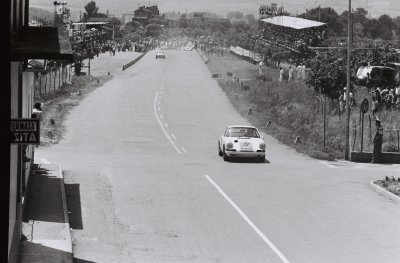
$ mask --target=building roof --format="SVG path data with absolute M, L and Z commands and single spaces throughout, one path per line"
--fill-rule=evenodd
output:
M 110 22 L 112 19 L 108 17 L 90 17 L 88 20 L 88 22 Z
M 49 59 L 72 60 L 73 58 L 72 49 L 67 30 L 62 27 L 23 27 L 11 38 L 11 59 L 17 61 L 25 59 Z
M 326 24 L 321 22 L 300 18 L 296 17 L 284 16 L 276 16 L 269 18 L 261 19 L 261 21 L 267 23 L 285 27 L 288 27 L 296 29 L 302 29 L 314 27 L 318 27 Z
M 74 22 L 71 24 L 76 25 L 90 25 L 88 26 L 93 25 L 104 25 L 108 23 L 106 22 Z

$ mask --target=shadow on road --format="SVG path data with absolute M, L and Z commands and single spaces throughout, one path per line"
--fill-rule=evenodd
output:
M 260 160 L 252 158 L 237 158 L 231 157 L 229 161 L 227 162 L 238 163 L 256 163 L 260 164 L 269 163 L 271 162 L 267 159 L 265 159 L 265 160 L 261 162 Z
M 72 257 L 73 257 L 72 253 L 42 245 L 43 244 L 34 243 L 27 240 L 22 240 L 20 246 L 21 244 L 19 255 L 19 263 L 36 262 L 46 263 L 55 262 L 71 262 Z
M 61 206 L 58 204 L 62 203 L 62 197 L 60 194 L 60 179 L 51 175 L 51 171 L 44 168 L 40 168 L 37 164 L 33 168 L 32 173 L 29 179 L 27 190 L 26 201 L 25 207 L 23 213 L 23 222 L 28 223 L 30 220 L 35 221 L 40 221 L 60 223 L 64 223 L 64 213 Z
M 66 199 L 68 210 L 68 214 L 70 226 L 73 229 L 77 229 L 82 230 L 83 228 L 82 217 L 81 204 L 80 189 L 80 185 L 78 184 L 64 184 Z
M 97 262 L 85 260 L 77 258 L 74 257 L 73 259 L 73 263 L 95 263 Z

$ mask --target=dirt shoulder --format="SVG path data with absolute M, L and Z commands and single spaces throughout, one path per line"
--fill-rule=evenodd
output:
M 71 84 L 66 84 L 59 90 L 53 93 L 44 96 L 40 98 L 36 98 L 34 102 L 39 102 L 44 103 L 42 107 L 43 111 L 41 119 L 41 133 L 40 138 L 41 142 L 40 146 L 48 146 L 52 144 L 57 144 L 62 138 L 65 131 L 65 128 L 63 123 L 70 110 L 75 106 L 79 105 L 80 101 L 84 99 L 86 95 L 95 89 L 101 86 L 112 78 L 112 76 L 106 75 L 96 77 L 85 75 L 83 76 L 73 76 Z

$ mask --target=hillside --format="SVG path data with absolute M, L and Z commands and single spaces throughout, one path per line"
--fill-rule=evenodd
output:
M 54 18 L 54 14 L 51 12 L 47 10 L 42 9 L 40 8 L 30 7 L 29 10 L 29 18 L 32 19 L 37 19 L 48 20 L 49 22 L 53 22 Z
M 203 0 L 199 1 L 189 0 L 165 0 L 157 2 L 161 12 L 174 11 L 186 12 L 201 11 L 205 11 L 219 14 L 224 16 L 230 11 L 240 11 L 245 14 L 252 13 L 258 15 L 259 5 L 271 3 L 258 0 L 221 0 L 217 1 L 213 0 Z M 324 0 L 317 1 L 313 0 L 305 0 L 301 1 L 293 0 L 287 0 L 283 2 L 285 9 L 293 14 L 302 13 L 309 9 L 319 6 L 324 7 L 333 7 L 339 13 L 348 8 L 348 1 Z M 368 10 L 371 16 L 376 17 L 385 14 L 395 17 L 400 15 L 400 6 L 398 3 L 399 0 L 383 0 L 377 1 L 363 0 L 359 0 L 353 3 L 352 8 L 363 7 Z M 148 3 L 141 1 L 119 0 L 97 0 L 96 3 L 100 8 L 100 12 L 106 12 L 107 10 L 116 15 L 120 15 L 125 12 L 131 11 L 137 8 L 138 4 L 143 5 Z M 68 0 L 68 6 L 72 8 L 73 16 L 79 16 L 79 9 L 84 10 L 83 6 L 90 0 Z M 40 0 L 30 0 L 30 6 L 47 6 L 52 10 L 53 6 L 48 1 Z

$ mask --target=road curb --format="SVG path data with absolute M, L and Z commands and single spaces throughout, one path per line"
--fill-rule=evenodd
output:
M 200 55 L 202 59 L 205 63 L 206 65 L 208 62 L 208 57 L 207 59 L 206 54 L 205 56 L 201 50 L 196 48 L 197 51 Z
M 382 194 L 391 200 L 395 201 L 396 203 L 400 203 L 400 197 L 389 191 L 379 185 L 374 182 L 379 180 L 374 180 L 370 182 L 371 187 L 378 192 Z

